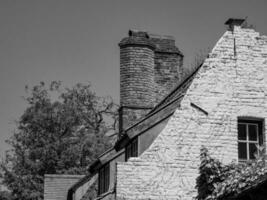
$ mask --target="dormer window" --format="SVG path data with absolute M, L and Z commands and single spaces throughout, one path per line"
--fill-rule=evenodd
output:
M 137 157 L 138 155 L 138 138 L 136 138 L 132 140 L 126 147 L 125 155 L 125 159 L 126 161 L 131 157 Z
M 252 160 L 256 158 L 259 154 L 259 149 L 257 148 L 263 144 L 262 124 L 262 121 L 256 120 L 251 120 L 239 119 L 238 122 L 238 155 L 239 161 L 243 161 Z
M 106 164 L 102 167 L 99 169 L 98 180 L 99 178 L 98 183 L 98 193 L 99 195 L 104 193 L 108 191 L 109 187 L 110 177 L 110 169 L 109 164 L 110 163 Z

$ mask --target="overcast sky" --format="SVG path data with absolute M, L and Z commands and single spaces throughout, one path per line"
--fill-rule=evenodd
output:
M 83 83 L 91 82 L 98 95 L 110 95 L 119 103 L 119 53 L 118 42 L 127 35 L 128 30 L 132 28 L 148 31 L 157 34 L 171 35 L 175 37 L 177 46 L 185 55 L 185 67 L 192 61 L 197 53 L 211 49 L 226 29 L 223 23 L 230 17 L 248 17 L 248 21 L 255 26 L 257 31 L 267 35 L 267 0 L 261 0 L 171 0 L 108 0 L 104 1 L 78 0 L 0 0 L 0 7 L 0 141 L 0 156 L 8 147 L 3 140 L 10 137 L 15 127 L 14 122 L 23 112 L 26 106 L 21 97 L 24 95 L 24 85 L 33 86 L 41 81 L 48 82 L 55 80 L 61 80 L 65 86 L 71 86 L 79 82 Z

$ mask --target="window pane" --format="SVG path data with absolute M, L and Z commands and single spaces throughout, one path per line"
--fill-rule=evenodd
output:
M 256 158 L 255 155 L 258 155 L 258 151 L 256 145 L 257 144 L 251 143 L 249 145 L 249 153 L 250 159 L 255 159 Z
M 105 172 L 104 170 L 104 192 L 107 192 L 108 191 L 109 183 L 109 165 L 106 165 L 104 168 Z
M 131 144 L 128 144 L 126 148 L 125 157 L 126 161 L 130 158 L 131 154 Z
M 98 191 L 99 195 L 108 191 L 109 187 L 109 185 L 110 177 L 109 179 L 110 174 L 109 169 L 110 171 L 109 164 L 108 164 L 104 166 L 99 170 L 99 179 L 98 183 L 99 185 L 99 189 Z
M 247 159 L 247 147 L 246 143 L 240 142 L 238 144 L 238 155 L 239 159 Z
M 257 141 L 257 125 L 253 124 L 251 124 L 248 126 L 249 134 L 249 140 L 252 141 Z
M 138 155 L 137 156 L 138 151 L 137 150 L 138 146 L 137 143 L 138 145 L 137 140 L 136 138 L 132 143 L 132 152 L 131 156 L 133 157 L 137 157 Z
M 110 166 L 108 164 L 107 176 L 108 178 L 107 183 L 108 181 L 108 186 L 107 191 L 109 189 L 110 179 Z
M 244 124 L 238 124 L 238 140 L 246 140 L 246 125 Z
M 103 189 L 104 187 L 103 186 L 104 182 L 103 178 L 104 180 L 104 175 L 103 171 L 104 171 L 102 167 L 99 171 L 99 194 L 102 194 L 103 193 Z
M 126 161 L 131 157 L 137 157 L 138 155 L 138 141 L 139 140 L 135 139 L 131 141 L 132 142 L 128 144 L 126 148 L 125 157 Z

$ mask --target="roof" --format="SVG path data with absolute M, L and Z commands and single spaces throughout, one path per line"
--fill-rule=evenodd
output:
M 192 71 L 189 75 L 176 85 L 171 92 L 166 95 L 153 109 L 148 113 L 148 115 L 155 112 L 163 107 L 167 104 L 175 99 L 180 96 L 183 96 L 187 90 L 201 66 L 203 65 L 201 63 L 196 69 Z
M 112 147 L 112 151 L 107 151 L 105 155 L 102 155 L 102 157 L 98 157 L 98 158 L 89 168 L 89 172 L 93 174 L 96 173 L 99 168 L 109 161 L 114 159 L 119 156 L 123 153 L 124 153 L 124 149 L 123 149 L 119 151 L 115 151 L 114 147 L 113 149 Z
M 141 134 L 145 130 L 154 124 L 164 119 L 170 115 L 174 112 L 176 108 L 180 106 L 180 103 L 186 91 L 197 73 L 197 72 L 202 65 L 198 67 L 175 87 L 174 88 L 171 92 L 148 113 L 145 117 L 141 118 L 138 122 L 134 124 L 130 127 L 125 130 L 125 134 L 116 142 L 115 147 L 116 150 L 120 150 L 128 144 L 129 140 Z M 159 118 L 156 122 L 155 118 Z M 142 127 L 138 129 L 137 127 Z M 167 110 L 167 112 L 163 111 Z M 160 114 L 160 118 L 158 117 Z
M 88 183 L 88 187 L 87 191 L 83 195 L 82 199 L 89 199 L 85 197 L 91 196 L 93 196 L 97 195 L 93 193 L 96 192 L 92 189 L 96 187 L 97 180 L 97 176 L 87 175 L 81 179 L 76 183 L 68 190 L 67 199 L 68 200 L 73 200 L 73 195 L 76 191 L 78 189 L 84 185 L 84 184 Z
M 58 174 L 45 174 L 44 178 L 44 199 L 47 200 L 47 199 L 52 200 L 63 200 L 67 199 L 67 192 L 69 189 L 70 188 L 81 179 L 85 176 L 83 175 L 78 175 Z
M 92 176 L 91 175 L 87 175 L 82 178 L 72 186 L 69 190 L 74 191 L 81 186 L 86 182 L 91 179 Z
M 94 174 L 101 166 L 119 156 L 124 152 L 124 148 L 130 141 L 132 139 L 143 133 L 147 130 L 163 120 L 171 116 L 176 109 L 180 104 L 186 91 L 190 85 L 198 71 L 202 65 L 201 64 L 194 70 L 188 76 L 178 83 L 170 93 L 164 97 L 162 101 L 157 104 L 148 114 L 130 127 L 125 130 L 125 134 L 117 141 L 113 148 L 108 150 L 99 156 L 97 160 L 89 167 L 89 171 Z

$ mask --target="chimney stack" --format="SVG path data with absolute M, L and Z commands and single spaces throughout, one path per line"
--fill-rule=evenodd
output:
M 144 31 L 140 31 L 130 30 L 127 37 L 123 39 L 119 44 L 120 50 L 120 115 L 121 117 L 120 122 L 121 130 L 125 128 L 135 121 L 139 118 L 143 116 L 154 106 L 155 98 L 154 87 L 155 89 L 154 80 L 154 55 L 155 45 L 151 41 L 148 34 Z
M 155 64 L 154 73 L 155 91 L 156 103 L 162 100 L 183 77 L 184 76 L 183 63 L 183 55 L 179 49 L 175 45 L 175 41 L 174 37 L 170 36 L 165 36 L 150 34 L 151 41 L 156 45 L 155 52 L 155 58 L 154 60 Z
M 147 33 L 145 31 L 129 30 L 128 37 L 122 39 L 119 44 L 120 50 L 120 115 L 120 132 L 135 122 L 141 117 L 147 114 L 164 96 L 168 94 L 171 90 L 179 81 L 183 76 L 183 55 L 175 45 L 175 41 L 173 37 L 169 36 L 161 36 Z
M 225 23 L 225 25 L 228 25 L 228 29 L 232 31 L 233 31 L 234 26 L 242 26 L 246 20 L 247 19 L 241 19 L 233 18 L 229 18 Z

